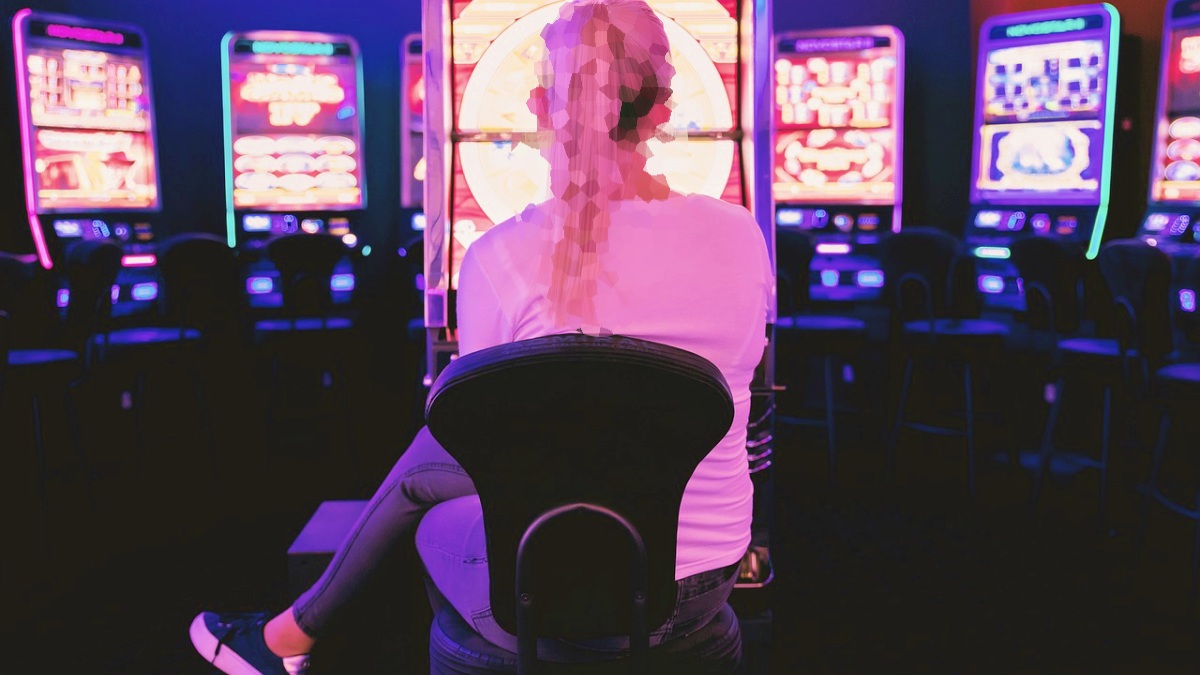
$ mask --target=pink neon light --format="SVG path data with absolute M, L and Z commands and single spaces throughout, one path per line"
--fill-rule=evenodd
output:
M 22 148 L 27 214 L 33 240 L 40 264 L 46 269 L 51 269 L 53 265 L 35 208 L 36 199 L 34 181 L 32 150 L 32 142 L 28 137 L 30 126 L 30 112 L 28 108 L 28 80 L 24 71 L 26 59 L 25 31 L 21 29 L 25 19 L 32 13 L 30 9 L 22 9 L 16 13 L 13 19 L 16 79 L 18 87 L 19 101 L 18 108 L 23 141 Z
M 156 256 L 153 254 L 131 254 L 122 256 L 121 263 L 123 267 L 149 267 L 156 265 Z
M 851 253 L 851 245 L 843 243 L 821 243 L 816 245 L 816 251 L 818 254 L 833 255 L 843 255 Z
M 47 35 L 51 37 L 79 40 L 104 44 L 121 45 L 126 41 L 123 34 L 98 29 L 56 24 L 50 24 L 46 30 Z

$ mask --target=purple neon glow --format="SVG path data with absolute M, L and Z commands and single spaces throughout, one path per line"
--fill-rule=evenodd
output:
M 837 270 L 827 269 L 820 272 L 821 285 L 828 288 L 836 287 L 838 284 L 840 276 Z
M 978 287 L 981 292 L 988 294 L 998 294 L 1003 292 L 1005 288 L 1005 283 L 1002 277 L 994 275 L 981 275 L 978 280 Z
M 1183 311 L 1189 313 L 1194 313 L 1197 307 L 1195 290 L 1191 289 L 1183 289 L 1179 291 L 1180 306 Z
M 137 301 L 150 301 L 156 299 L 158 295 L 158 284 L 155 282 L 146 282 L 133 285 L 131 292 L 131 297 Z
M 78 40 L 103 44 L 118 45 L 124 44 L 126 38 L 122 34 L 99 29 L 57 24 L 50 24 L 46 30 L 47 35 L 52 37 Z
M 269 293 L 273 290 L 274 286 L 273 280 L 269 277 L 249 277 L 246 282 L 247 292 L 252 295 L 259 295 Z
M 28 79 L 24 71 L 26 60 L 26 51 L 24 23 L 33 12 L 27 8 L 19 11 L 13 17 L 13 27 L 16 77 L 19 103 L 18 110 L 22 131 L 31 128 L 30 112 L 25 102 L 28 101 Z M 27 214 L 32 236 L 39 261 L 43 268 L 48 270 L 52 268 L 53 264 L 34 205 L 36 204 L 36 190 L 31 175 L 33 166 L 32 143 L 24 142 L 22 146 L 23 165 L 25 169 L 25 187 Z
M 56 306 L 61 309 L 66 307 L 69 303 L 70 293 L 69 289 L 58 289 L 56 296 Z
M 121 263 L 123 267 L 128 267 L 132 268 L 139 267 L 150 267 L 156 265 L 156 256 L 153 254 L 130 254 L 122 256 Z
M 114 303 L 118 302 L 120 295 L 120 285 L 114 284 L 111 288 L 111 301 Z

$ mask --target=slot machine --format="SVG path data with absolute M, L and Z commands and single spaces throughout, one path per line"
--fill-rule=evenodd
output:
M 112 292 L 113 316 L 131 316 L 151 309 L 159 291 L 154 233 L 161 209 L 156 130 L 146 35 L 137 26 L 22 9 L 12 19 L 27 221 L 39 263 L 48 270 L 60 266 L 73 243 L 91 240 L 110 240 L 124 248 L 120 271 Z M 66 307 L 69 288 L 58 291 L 58 306 Z
M 456 353 L 455 297 L 459 264 L 472 242 L 497 223 L 503 222 L 548 193 L 549 168 L 537 150 L 519 141 L 537 125 L 527 106 L 529 92 L 537 83 L 535 67 L 544 48 L 539 32 L 559 14 L 560 0 L 425 0 L 423 32 L 426 129 L 425 144 L 425 268 L 426 386 Z M 674 67 L 672 127 L 687 134 L 686 142 L 651 142 L 649 170 L 663 174 L 674 190 L 687 193 L 700 192 L 744 206 L 756 217 L 773 256 L 774 210 L 770 186 L 771 96 L 771 4 L 763 0 L 647 0 L 665 24 Z M 738 583 L 741 588 L 762 588 L 772 579 L 768 548 L 768 520 L 771 482 L 773 415 L 773 317 L 769 320 L 766 354 L 754 384 L 748 450 L 756 501 L 752 544 Z
M 424 152 L 424 102 L 423 53 L 420 33 L 405 36 L 401 49 L 401 90 L 402 94 L 400 115 L 401 143 L 401 191 L 402 225 L 415 232 L 423 231 L 425 223 L 422 207 L 425 171 Z
M 355 285 L 351 256 L 360 244 L 356 233 L 366 209 L 362 66 L 358 44 L 351 36 L 291 31 L 227 32 L 221 44 L 224 105 L 227 239 L 244 261 L 246 290 L 252 307 L 277 307 L 281 302 L 277 272 L 265 257 L 265 245 L 272 237 L 294 233 L 328 233 L 340 236 L 347 247 L 347 257 L 336 269 L 331 284 L 335 303 L 348 302 Z
M 1167 5 L 1163 29 L 1162 49 L 1147 211 L 1141 223 L 1138 236 L 1169 254 L 1177 271 L 1188 259 L 1200 255 L 1200 0 L 1177 0 Z M 1181 312 L 1196 313 L 1196 294 L 1200 289 L 1172 288 Z
M 876 246 L 883 236 L 901 229 L 903 157 L 904 43 L 902 31 L 892 26 L 870 26 L 782 33 L 777 36 L 775 63 L 775 130 L 773 185 L 776 227 L 808 231 L 814 239 L 815 253 L 810 274 L 810 298 L 820 302 L 864 301 L 877 298 L 884 281 Z
M 1120 16 L 1110 4 L 1104 3 L 992 16 L 982 24 L 979 43 L 969 219 L 964 238 L 977 263 L 977 285 L 986 308 L 1022 311 L 1024 302 L 1015 266 L 1009 262 L 1011 243 L 1022 236 L 1051 236 L 1079 245 L 1090 260 L 1098 254 L 1109 218 L 1120 46 Z

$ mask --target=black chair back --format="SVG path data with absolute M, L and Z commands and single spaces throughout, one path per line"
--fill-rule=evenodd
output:
M 1169 295 L 1171 276 L 1171 261 L 1167 254 L 1139 239 L 1122 239 L 1109 242 L 1101 249 L 1097 261 L 1102 277 L 1113 298 L 1113 313 L 1118 338 L 1123 348 L 1136 350 L 1154 368 L 1173 350 Z
M 57 286 L 53 274 L 41 267 L 36 260 L 0 251 L 0 309 L 8 313 L 11 321 L 11 345 L 13 349 L 31 347 L 46 347 L 59 339 L 62 326 L 56 301 Z
M 1026 303 L 1025 318 L 1032 329 L 1064 335 L 1074 333 L 1080 328 L 1082 315 L 1084 264 L 1083 252 L 1079 247 L 1048 237 L 1031 236 L 1019 239 L 1011 245 L 1012 261 L 1020 275 Z
M 205 335 L 234 326 L 239 316 L 244 295 L 240 287 L 235 253 L 222 238 L 206 233 L 187 233 L 172 237 L 161 247 L 158 257 L 159 270 L 163 283 L 159 296 L 159 310 L 163 317 L 173 325 L 201 330 Z
M 881 243 L 881 262 L 885 278 L 883 295 L 891 310 L 893 325 L 920 319 L 956 316 L 962 314 L 955 304 L 964 301 L 954 293 L 961 285 L 959 278 L 963 269 L 960 240 L 944 230 L 930 227 L 911 227 L 883 239 Z
M 776 229 L 777 283 L 778 315 L 785 316 L 798 313 L 808 308 L 810 301 L 810 286 L 811 266 L 815 253 L 815 245 L 808 233 L 799 230 L 787 228 Z
M 283 306 L 285 313 L 297 316 L 309 316 L 325 314 L 333 308 L 333 298 L 330 283 L 335 267 L 350 251 L 338 236 L 326 233 L 308 234 L 304 232 L 278 236 L 267 244 L 267 255 L 278 270 L 280 277 Z
M 1183 339 L 1195 347 L 1200 347 L 1200 309 L 1196 306 L 1200 296 L 1200 254 L 1196 254 L 1180 266 L 1179 281 L 1180 288 L 1178 301 L 1180 305 L 1178 324 L 1181 330 Z
M 115 283 L 120 270 L 123 250 L 119 245 L 105 240 L 82 241 L 71 246 L 67 251 L 66 265 L 69 288 L 66 323 L 69 338 L 79 345 L 79 352 L 86 352 L 86 343 L 91 336 L 104 331 L 112 309 L 112 287 Z
M 631 338 L 566 334 L 526 340 L 482 350 L 453 360 L 433 384 L 426 407 L 429 431 L 473 478 L 482 504 L 489 559 L 492 609 L 499 626 L 521 638 L 515 601 L 518 549 L 532 573 L 529 593 L 534 612 L 532 624 L 539 637 L 576 637 L 631 634 L 631 571 L 638 559 L 625 529 L 596 510 L 611 510 L 628 521 L 644 541 L 648 584 L 644 620 L 651 630 L 664 622 L 676 600 L 675 568 L 678 518 L 683 491 L 696 467 L 730 428 L 734 403 L 725 380 L 715 365 L 687 351 Z M 534 535 L 523 541 L 527 529 L 540 516 L 559 507 L 578 504 Z

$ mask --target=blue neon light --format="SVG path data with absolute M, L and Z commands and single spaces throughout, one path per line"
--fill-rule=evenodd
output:
M 976 257 L 990 259 L 1006 259 L 1010 258 L 1011 252 L 1007 247 L 991 246 L 980 246 L 975 248 L 973 252 Z
M 777 224 L 787 226 L 797 226 L 801 224 L 803 217 L 803 212 L 798 209 L 779 209 L 777 212 Z
M 1195 290 L 1189 289 L 1183 289 L 1179 291 L 1180 306 L 1182 310 L 1189 313 L 1194 313 L 1197 307 Z
M 352 274 L 335 274 L 331 276 L 330 287 L 332 291 L 352 291 L 355 286 L 355 276 Z
M 831 270 L 827 269 L 820 272 L 820 277 L 822 286 L 829 288 L 837 286 L 839 281 L 839 274 L 837 270 Z
M 425 213 L 414 213 L 411 220 L 411 229 L 418 231 L 422 231 L 426 229 L 426 224 L 427 222 Z
M 989 294 L 998 294 L 1003 292 L 1005 288 L 1005 283 L 1002 277 L 992 275 L 981 275 L 978 280 L 978 287 L 981 292 Z
M 150 301 L 156 299 L 158 294 L 158 284 L 155 282 L 147 282 L 133 285 L 131 292 L 131 297 L 136 301 Z
M 365 245 L 361 250 L 361 254 L 365 257 L 370 256 L 373 250 L 370 245 Z
M 274 281 L 269 277 L 251 277 L 247 279 L 247 292 L 253 295 L 257 295 L 269 293 L 274 289 Z
M 883 286 L 884 282 L 884 275 L 882 271 L 878 270 L 864 270 L 858 272 L 856 276 L 857 286 L 865 288 L 879 288 Z
M 58 308 L 65 308 L 69 303 L 70 293 L 69 289 L 58 289 L 56 296 L 56 303 Z
M 119 285 L 114 284 L 111 288 L 111 292 L 110 294 L 111 300 L 114 304 L 118 301 L 120 294 L 120 289 Z

